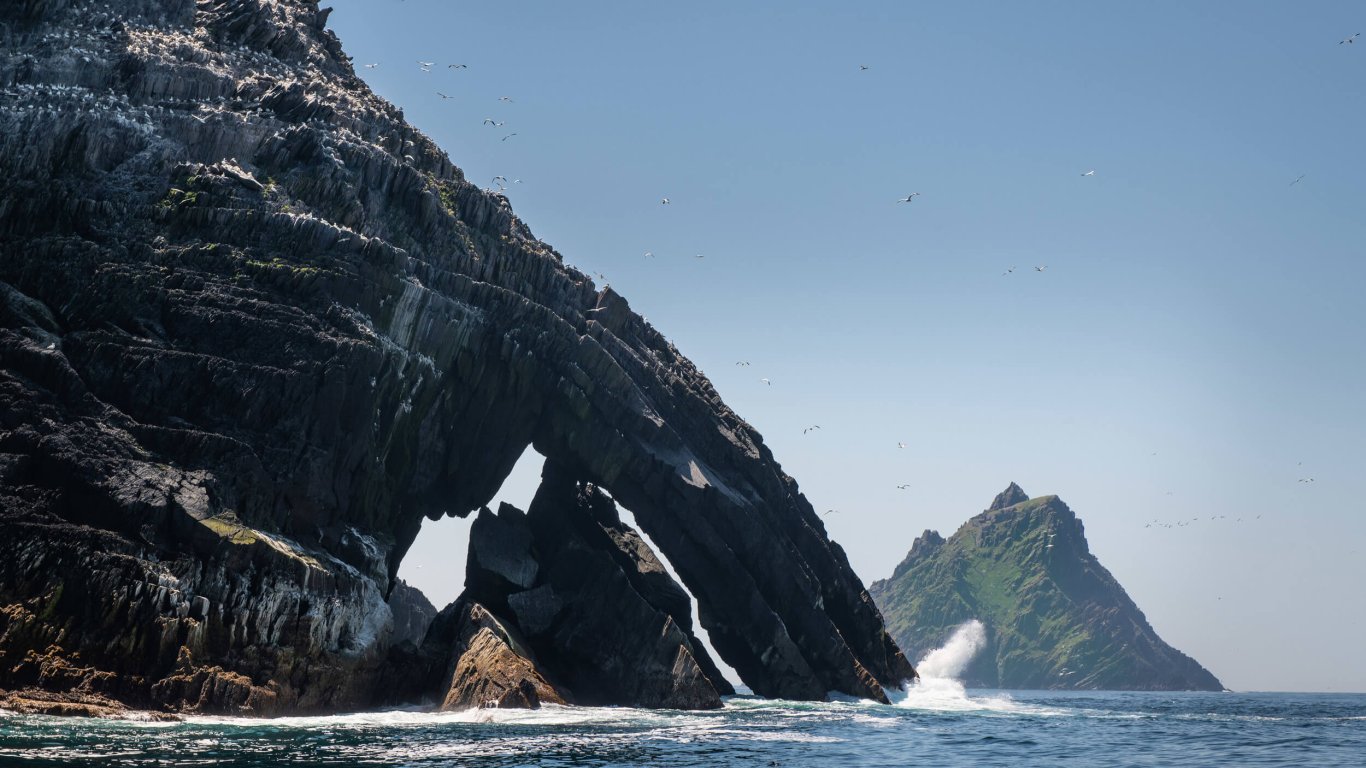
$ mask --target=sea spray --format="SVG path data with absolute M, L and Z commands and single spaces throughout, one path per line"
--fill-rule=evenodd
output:
M 915 666 L 921 678 L 907 687 L 904 696 L 896 702 L 899 706 L 916 709 L 939 711 L 979 711 L 1018 712 L 1035 709 L 1019 705 L 1005 695 L 970 697 L 959 679 L 973 659 L 986 646 L 986 631 L 981 621 L 974 619 L 959 626 L 944 645 L 927 653 Z
M 917 663 L 917 671 L 923 679 L 955 679 L 961 676 L 977 653 L 986 645 L 986 637 L 985 628 L 981 621 L 974 619 L 959 626 L 944 646 L 929 652 Z

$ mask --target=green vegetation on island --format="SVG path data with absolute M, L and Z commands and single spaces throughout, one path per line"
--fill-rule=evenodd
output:
M 1121 586 L 1089 551 L 1081 521 L 1056 495 L 1031 499 L 1013 482 L 985 512 L 971 519 L 947 540 L 934 531 L 922 533 L 890 578 L 873 583 L 870 590 L 894 638 L 912 660 L 943 644 L 957 626 L 974 618 L 984 622 L 988 645 L 966 669 L 963 682 L 972 686 L 1029 689 L 1222 690 L 1221 682 L 1194 660 L 1162 641 Z

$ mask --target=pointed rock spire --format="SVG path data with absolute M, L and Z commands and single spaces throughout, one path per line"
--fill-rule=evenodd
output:
M 1016 483 L 1011 482 L 1005 490 L 996 496 L 989 508 L 989 511 L 1004 509 L 1019 503 L 1030 500 L 1030 498 Z

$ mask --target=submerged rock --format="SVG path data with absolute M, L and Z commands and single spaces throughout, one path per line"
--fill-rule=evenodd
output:
M 946 540 L 934 531 L 925 531 L 890 578 L 873 583 L 871 592 L 887 617 L 889 628 L 904 648 L 922 654 L 941 646 L 959 625 L 976 618 L 986 626 L 987 645 L 965 671 L 964 682 L 978 687 L 1141 690 L 1223 690 L 1219 681 L 1194 660 L 1162 641 L 1122 587 L 1089 551 L 1081 521 L 1056 495 L 1031 499 L 1013 482 L 985 512 L 971 519 Z
M 391 654 L 412 624 L 395 621 L 389 602 L 398 566 L 424 519 L 467 514 L 487 504 L 529 443 L 630 509 L 700 602 L 700 617 L 720 653 L 758 694 L 819 700 L 832 690 L 885 701 L 883 689 L 913 675 L 844 554 L 752 428 L 726 407 L 703 374 L 611 289 L 598 289 L 514 216 L 506 199 L 471 185 L 441 151 L 360 81 L 313 0 L 45 0 L 0 4 L 0 339 L 0 689 L 56 685 L 31 654 L 53 652 L 89 673 L 91 690 L 128 704 L 197 711 L 306 712 L 361 708 L 387 698 L 395 687 Z M 643 572 L 627 581 L 686 635 L 667 590 Z M 551 600 L 518 598 L 529 623 L 549 615 Z M 509 584 L 543 576 L 511 572 Z

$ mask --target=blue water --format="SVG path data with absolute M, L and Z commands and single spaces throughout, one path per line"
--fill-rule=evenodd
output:
M 506 710 L 440 714 L 402 711 L 328 717 L 264 720 L 199 717 L 172 724 L 116 720 L 69 719 L 0 713 L 0 766 L 773 766 L 1354 766 L 1366 766 L 1366 695 L 1233 693 L 1080 693 L 967 691 L 949 686 L 914 691 L 893 707 L 860 702 L 798 703 L 735 697 L 720 711 L 702 713 L 605 708 L 547 708 L 534 712 Z

